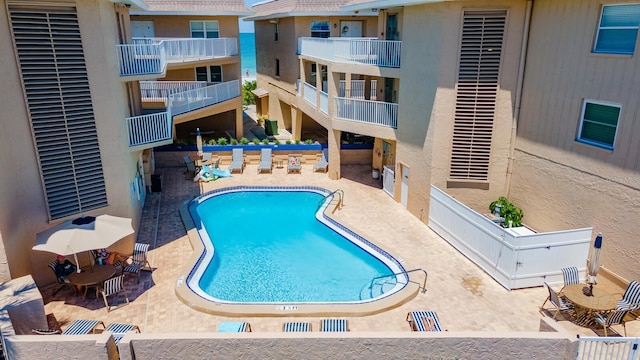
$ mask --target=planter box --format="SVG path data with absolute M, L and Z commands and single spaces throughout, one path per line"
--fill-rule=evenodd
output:
M 542 286 L 544 281 L 550 284 L 562 284 L 563 280 L 561 271 L 563 267 L 576 266 L 583 277 L 586 270 L 586 263 L 592 235 L 592 228 L 587 228 L 552 232 L 536 233 L 525 227 L 504 228 L 494 222 L 488 217 L 473 210 L 432 185 L 430 194 L 429 225 L 432 229 L 469 259 L 479 266 L 508 290 L 536 286 Z

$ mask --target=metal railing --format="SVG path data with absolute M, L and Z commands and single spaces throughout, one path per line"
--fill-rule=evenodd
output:
M 234 80 L 226 82 L 171 95 L 169 99 L 167 107 L 170 108 L 173 115 L 177 115 L 215 104 L 240 96 L 240 84 L 238 80 Z
M 322 91 L 319 92 L 320 96 L 320 104 L 319 108 L 324 114 L 328 114 L 328 95 L 326 92 Z
M 317 97 L 317 88 L 312 85 L 306 82 L 304 82 L 303 87 L 303 95 L 304 99 L 313 105 L 317 107 L 318 100 Z
M 401 47 L 401 41 L 381 40 L 374 38 L 309 38 L 303 37 L 298 39 L 298 54 L 317 58 L 335 62 L 340 62 L 357 63 L 382 67 L 389 67 L 396 68 L 400 67 Z
M 397 128 L 398 104 L 376 101 L 355 99 L 340 97 L 334 99 L 335 108 L 334 117 L 342 119 L 389 127 L 393 128 Z
M 170 96 L 177 93 L 193 90 L 194 89 L 206 87 L 208 83 L 205 81 L 140 81 L 140 86 L 142 101 L 167 101 Z
M 366 99 L 365 94 L 365 80 L 352 80 L 350 90 L 346 90 L 346 81 L 341 79 L 339 86 L 339 97 L 343 97 L 357 99 Z M 377 80 L 371 80 L 370 85 L 369 100 L 376 100 L 377 88 Z
M 157 38 L 134 38 L 131 44 L 124 44 L 116 45 L 118 56 L 120 72 L 120 76 L 128 76 L 162 74 L 166 71 L 167 64 L 210 59 L 238 55 L 237 38 L 191 39 L 192 38 L 181 39 Z
M 417 268 L 411 270 L 399 272 L 392 274 L 380 276 L 376 277 L 371 280 L 369 284 L 369 287 L 371 290 L 374 284 L 374 281 L 385 278 L 399 275 L 403 274 L 407 275 L 408 281 L 411 282 L 418 284 L 419 288 L 420 289 L 422 293 L 426 293 L 426 284 L 428 276 L 428 275 L 427 271 L 421 268 Z M 424 279 L 422 285 L 416 282 L 411 280 L 408 274 L 412 272 L 418 272 L 416 271 L 420 271 L 424 273 Z
M 342 189 L 338 189 L 325 196 L 320 200 L 318 204 L 318 208 L 320 208 L 328 198 L 334 195 L 338 195 L 338 202 L 337 202 L 333 212 L 340 209 L 344 204 L 344 192 Z
M 597 359 L 608 360 L 637 360 L 640 358 L 639 351 L 640 338 L 636 337 L 579 337 L 579 343 L 577 360 Z
M 126 118 L 129 138 L 129 146 L 135 146 L 172 139 L 172 119 L 169 112 L 164 112 Z

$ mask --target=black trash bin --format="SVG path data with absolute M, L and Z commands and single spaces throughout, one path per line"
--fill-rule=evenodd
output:
M 265 134 L 269 136 L 273 136 L 278 134 L 278 125 L 277 120 L 271 120 L 267 119 L 266 121 L 265 119 Z
M 157 174 L 153 174 L 155 175 L 151 175 L 151 191 L 154 192 L 161 192 L 161 175 Z

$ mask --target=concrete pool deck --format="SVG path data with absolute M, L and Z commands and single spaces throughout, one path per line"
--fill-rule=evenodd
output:
M 421 268 L 428 271 L 427 292 L 418 294 L 414 299 L 393 309 L 378 314 L 359 317 L 348 317 L 351 332 L 382 331 L 410 331 L 409 326 L 405 319 L 408 311 L 423 310 L 435 311 L 443 328 L 448 331 L 485 331 L 504 332 L 539 331 L 540 319 L 548 315 L 539 313 L 539 308 L 549 293 L 542 287 L 509 291 L 505 289 L 382 191 L 380 181 L 371 179 L 371 171 L 369 166 L 342 166 L 343 179 L 332 181 L 323 173 L 314 173 L 311 165 L 303 165 L 302 174 L 287 174 L 286 169 L 274 169 L 273 174 L 257 174 L 256 165 L 248 165 L 243 173 L 208 183 L 196 183 L 185 179 L 182 167 L 157 169 L 162 175 L 162 192 L 150 194 L 147 198 L 137 241 L 152 244 L 148 259 L 154 269 L 153 273 L 143 272 L 139 285 L 134 277 L 127 277 L 125 284 L 131 304 L 107 313 L 102 299 L 83 299 L 71 290 L 63 290 L 52 296 L 53 286 L 42 289 L 46 313 L 53 313 L 64 329 L 67 324 L 76 319 L 97 319 L 109 323 L 129 323 L 138 325 L 144 333 L 216 332 L 220 322 L 240 320 L 250 322 L 253 332 L 281 332 L 283 323 L 289 321 L 310 321 L 314 331 L 318 331 L 321 317 L 249 317 L 233 318 L 202 313 L 187 306 L 175 295 L 176 281 L 192 250 L 178 210 L 183 202 L 212 189 L 238 185 L 294 185 L 317 186 L 332 190 L 341 189 L 345 192 L 344 206 L 333 214 L 334 218 L 399 259 L 407 270 Z M 247 229 L 258 234 L 264 231 L 278 231 L 278 226 L 286 226 L 286 220 L 247 219 Z M 559 324 L 572 333 L 588 336 L 597 335 L 591 329 L 577 326 L 559 316 Z M 627 336 L 640 336 L 640 321 L 632 321 L 627 326 Z M 109 302 L 123 303 L 123 295 Z

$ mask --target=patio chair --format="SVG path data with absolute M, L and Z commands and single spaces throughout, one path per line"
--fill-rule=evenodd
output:
M 251 332 L 251 327 L 249 323 L 245 322 L 221 322 L 218 327 L 218 332 Z
M 622 325 L 624 331 L 624 335 L 626 338 L 626 331 L 625 318 L 628 312 L 627 310 L 613 310 L 602 314 L 594 313 L 594 320 L 604 328 L 605 338 L 607 335 L 607 329 L 614 325 Z
M 193 161 L 186 155 L 184 155 L 183 158 L 184 164 L 185 162 L 186 169 L 185 173 L 187 178 L 193 178 L 197 172 L 197 170 Z
M 349 332 L 348 324 L 348 320 L 344 319 L 323 319 L 321 322 L 321 332 Z
M 134 331 L 140 333 L 141 331 L 137 325 L 127 324 L 113 323 L 108 325 L 105 331 L 113 331 L 112 337 L 117 345 L 127 332 Z
M 90 250 L 90 255 L 91 253 L 92 257 L 93 264 L 96 264 L 100 255 L 98 250 Z M 120 274 L 122 271 L 123 266 L 124 268 L 124 264 L 122 261 L 118 260 L 113 264 L 112 264 L 117 270 Z
M 640 282 L 634 280 L 630 282 L 622 296 L 622 299 L 618 301 L 617 305 L 616 310 L 632 310 L 634 311 L 640 309 Z
M 564 285 L 563 288 L 568 286 L 570 285 L 579 284 L 580 282 L 580 278 L 578 270 L 578 268 L 574 266 L 575 267 L 570 267 L 562 268 L 561 270 L 563 274 Z M 561 298 L 562 296 L 562 288 L 558 293 Z
M 56 271 L 56 266 L 58 262 L 59 261 L 55 260 L 48 264 L 48 266 L 53 272 L 59 285 L 54 291 L 52 295 L 54 295 L 62 289 L 68 286 L 70 286 L 75 289 L 76 289 L 74 285 L 70 283 L 69 283 L 66 277 L 58 277 Z
M 83 335 L 95 333 L 95 332 L 100 324 L 104 330 L 105 329 L 105 325 L 103 321 L 97 320 L 74 320 L 62 333 L 62 335 Z
M 261 150 L 260 162 L 257 169 L 258 173 L 260 173 L 264 171 L 269 171 L 267 172 L 272 173 L 273 164 L 272 161 L 272 153 L 271 148 L 266 148 Z
M 123 272 L 127 272 L 129 273 L 136 274 L 138 282 L 140 282 L 140 271 L 146 267 L 148 267 L 151 271 L 151 266 L 147 259 L 147 253 L 150 245 L 141 243 L 135 243 L 133 253 L 131 259 L 132 263 L 124 267 Z
M 412 331 L 419 331 L 423 332 L 428 331 L 442 331 L 442 329 L 437 316 L 434 311 L 412 311 L 407 314 L 406 320 L 409 324 Z
M 327 158 L 328 160 L 328 156 L 327 154 L 328 150 L 329 149 L 325 148 L 322 150 L 322 154 L 321 157 L 318 161 L 314 166 L 314 172 L 319 171 L 327 172 L 329 164 Z
M 129 300 L 125 289 L 123 283 L 124 275 L 120 275 L 106 280 L 103 283 L 97 290 L 103 297 L 108 313 L 113 306 L 109 305 L 107 297 L 118 294 L 123 291 L 124 293 L 126 304 L 117 307 L 123 306 L 129 304 Z
M 283 332 L 307 332 L 311 331 L 311 323 L 309 322 L 287 322 L 283 324 Z
M 291 173 L 295 172 L 300 174 L 301 172 L 301 159 L 299 156 L 295 155 L 289 155 L 288 159 L 287 168 L 287 173 Z
M 237 171 L 241 173 L 243 172 L 245 165 L 243 150 L 242 148 L 234 148 L 232 151 L 232 160 L 230 165 L 228 169 L 230 173 Z
M 554 321 L 556 317 L 561 311 L 573 312 L 574 308 L 570 301 L 563 297 L 559 297 L 557 293 L 544 281 L 544 285 L 548 288 L 549 295 L 543 303 L 540 310 L 544 309 L 544 306 L 548 300 L 553 304 L 556 309 L 553 317 Z

